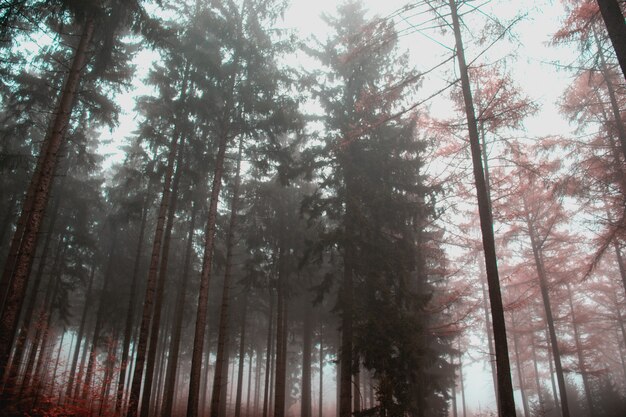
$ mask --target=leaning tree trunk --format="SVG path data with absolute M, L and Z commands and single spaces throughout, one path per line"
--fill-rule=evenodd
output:
M 60 196 L 56 200 L 47 233 L 41 253 L 40 260 L 31 290 L 31 296 L 26 307 L 18 336 L 15 341 L 15 345 L 12 360 L 7 379 L 8 386 L 16 386 L 19 373 L 25 351 L 28 334 L 31 330 L 33 320 L 35 316 L 35 311 L 37 296 L 42 279 L 55 226 L 59 207 L 61 199 Z M 61 242 L 65 239 L 61 238 Z
M 543 257 L 540 245 L 537 241 L 537 237 L 531 220 L 527 216 L 527 226 L 539 281 L 541 294 L 544 307 L 549 334 L 557 380 L 558 384 L 562 416 L 569 417 L 570 415 L 564 376 L 562 367 L 560 350 L 558 344 L 547 283 L 547 276 L 543 262 Z
M 157 291 L 157 278 L 166 217 L 170 201 L 171 185 L 177 151 L 178 142 L 181 137 L 180 113 L 176 119 L 175 130 L 172 135 L 168 156 L 161 200 L 158 213 L 148 275 L 147 283 L 140 326 L 137 353 L 128 403 L 127 417 L 138 417 L 139 397 L 142 385 L 144 368 L 146 357 L 150 325 L 155 305 L 155 299 Z M 189 64 L 187 64 L 183 75 L 178 111 L 182 113 L 182 107 L 186 101 Z
M 183 321 L 185 302 L 185 297 L 189 280 L 189 270 L 190 266 L 196 215 L 197 209 L 195 203 L 191 210 L 191 216 L 185 252 L 184 267 L 182 274 L 182 281 L 177 294 L 176 304 L 169 350 L 167 367 L 163 397 L 162 415 L 167 416 L 172 415 L 176 385 L 177 364 L 179 360 L 180 342 L 183 325 Z
M 35 171 L 28 190 L 34 189 L 32 204 L 29 211 L 30 200 L 27 196 L 22 212 L 28 214 L 23 233 L 21 237 L 10 279 L 6 279 L 8 289 L 0 318 L 0 380 L 2 380 L 8 365 L 11 349 L 18 325 L 19 317 L 25 295 L 26 290 L 41 224 L 48 201 L 59 153 L 70 119 L 82 73 L 87 57 L 87 52 L 95 27 L 94 17 L 90 15 L 85 22 L 83 31 L 70 68 L 59 102 L 52 127 L 45 140 L 39 160 L 40 169 Z M 6 262 L 13 262 L 10 257 Z
M 202 368 L 202 354 L 204 346 L 204 342 L 208 305 L 209 284 L 211 276 L 213 260 L 213 253 L 216 230 L 217 208 L 224 170 L 225 153 L 228 142 L 228 136 L 225 131 L 220 139 L 215 164 L 214 175 L 211 192 L 205 236 L 204 251 L 196 318 L 190 375 L 187 417 L 198 417 L 200 393 L 200 380 Z
M 601 14 L 605 24 L 612 44 L 617 56 L 620 67 L 625 78 L 626 78 L 626 24 L 618 0 L 597 0 Z
M 239 207 L 239 192 L 241 180 L 240 174 L 243 145 L 243 136 L 240 139 L 234 186 L 226 245 L 226 261 L 221 301 L 217 351 L 213 385 L 212 391 L 210 417 L 222 417 L 220 411 L 220 403 L 222 400 L 222 391 L 227 387 L 228 361 L 227 346 L 229 342 L 229 314 L 231 281 L 232 277 L 232 263 L 235 240 L 235 233 L 237 225 L 237 214 Z
M 516 413 L 511 376 L 504 312 L 499 280 L 492 215 L 483 170 L 479 138 L 467 66 L 466 62 L 455 0 L 449 0 L 456 44 L 456 52 L 460 72 L 469 136 L 481 228 L 489 292 L 495 348 L 498 385 L 499 414 L 504 417 L 515 417 Z
M 126 380 L 126 372 L 128 367 L 130 346 L 133 332 L 133 321 L 135 314 L 135 308 L 138 283 L 139 270 L 142 250 L 144 241 L 145 228 L 147 220 L 147 212 L 148 206 L 146 198 L 142 205 L 139 234 L 135 253 L 131 284 L 124 328 L 124 334 L 118 379 L 118 384 L 116 394 L 115 413 L 120 414 L 122 410 L 124 395 L 124 391 Z

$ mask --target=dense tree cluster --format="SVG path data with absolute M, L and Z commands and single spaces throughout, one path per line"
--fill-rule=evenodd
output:
M 346 0 L 322 18 L 328 28 L 325 39 L 302 39 L 280 25 L 290 4 L 281 0 L 172 1 L 168 0 L 8 0 L 0 2 L 0 260 L 0 415 L 151 416 L 416 416 L 467 416 L 465 374 L 470 356 L 488 362 L 493 382 L 494 413 L 504 416 L 619 416 L 626 407 L 626 267 L 624 259 L 626 212 L 626 86 L 621 68 L 625 27 L 619 1 L 564 1 L 564 18 L 552 41 L 575 52 L 576 60 L 563 68 L 573 77 L 559 104 L 560 113 L 576 128 L 574 136 L 526 137 L 525 120 L 543 111 L 521 88 L 504 60 L 488 61 L 488 50 L 509 35 L 518 19 L 502 23 L 472 2 L 415 0 L 385 16 L 372 16 L 358 0 Z M 103 137 L 120 126 L 120 96 L 141 85 L 146 94 L 134 96 L 136 130 L 119 141 L 122 154 L 113 160 L 102 153 Z M 427 70 L 399 45 L 417 31 L 447 48 L 448 57 Z M 446 66 L 447 86 L 424 101 L 421 92 L 431 72 Z M 426 103 L 446 99 L 451 110 L 445 114 L 429 113 Z M 151 61 L 148 71 L 137 71 L 136 55 L 146 53 Z

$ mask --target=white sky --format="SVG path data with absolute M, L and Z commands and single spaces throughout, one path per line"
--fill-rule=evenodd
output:
M 480 8 L 485 14 L 475 12 L 466 17 L 469 26 L 474 19 L 483 21 L 489 16 L 495 16 L 505 21 L 522 12 L 527 12 L 527 16 L 512 29 L 517 38 L 511 41 L 503 40 L 482 56 L 479 62 L 491 62 L 515 52 L 516 57 L 507 59 L 505 67 L 512 71 L 517 82 L 539 107 L 539 113 L 526 121 L 526 132 L 519 135 L 535 137 L 558 134 L 568 135 L 573 128 L 559 115 L 556 103 L 570 81 L 570 75 L 565 71 L 559 71 L 556 66 L 548 62 L 555 61 L 566 64 L 574 60 L 573 52 L 564 47 L 557 47 L 550 44 L 551 37 L 563 19 L 564 11 L 560 1 L 543 0 L 532 2 L 517 2 L 505 0 L 480 1 L 472 1 L 472 5 L 484 5 Z M 322 12 L 332 14 L 339 3 L 335 0 L 293 0 L 283 23 L 285 27 L 297 29 L 303 38 L 314 35 L 321 39 L 326 37 L 326 27 L 319 17 Z M 425 70 L 437 64 L 451 54 L 441 43 L 453 47 L 452 34 L 443 35 L 432 29 L 424 34 L 414 33 L 401 37 L 401 48 L 409 51 L 418 70 Z M 471 361 L 477 354 L 464 355 L 464 369 L 467 406 L 475 411 L 495 408 L 492 385 L 488 365 L 482 361 Z M 101 146 L 101 152 L 111 155 L 109 163 L 121 157 L 120 144 L 136 127 L 133 108 L 135 96 L 150 93 L 145 86 L 138 85 L 135 89 L 120 96 L 118 100 L 123 109 L 119 129 L 103 133 L 103 140 L 111 140 L 108 144 Z M 451 62 L 425 80 L 418 99 L 426 98 L 454 77 L 456 69 Z M 379 17 L 387 16 L 406 4 L 408 0 L 364 0 L 366 7 Z M 440 118 L 449 117 L 452 106 L 448 100 L 448 92 L 427 104 L 432 115 Z M 407 28 L 409 23 L 414 25 L 431 18 L 431 14 L 412 17 L 409 11 L 407 20 L 395 19 L 399 30 Z M 140 73 L 147 68 L 154 54 L 148 51 L 140 53 L 136 60 Z M 466 37 L 467 61 L 471 61 L 480 49 Z M 483 333 L 472 336 L 472 344 L 480 344 Z M 334 385 L 324 396 L 333 395 Z M 470 11 L 467 5 L 461 12 Z

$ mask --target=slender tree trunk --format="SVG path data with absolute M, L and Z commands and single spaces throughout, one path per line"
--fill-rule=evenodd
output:
M 153 313 L 155 309 L 155 303 L 157 296 L 157 279 L 166 218 L 170 201 L 172 179 L 179 140 L 182 138 L 182 114 L 188 91 L 189 62 L 187 63 L 184 70 L 174 131 L 171 139 L 168 156 L 161 200 L 158 213 L 148 275 L 141 320 L 137 352 L 126 417 L 137 417 L 139 410 L 139 396 L 141 391 L 148 344 L 149 331 Z
M 531 346 L 533 358 L 533 364 L 534 368 L 535 380 L 536 385 L 541 415 L 545 414 L 545 404 L 542 392 L 542 387 L 539 379 L 539 375 L 538 362 L 536 352 L 534 332 L 532 334 Z
M 20 241 L 10 279 L 7 279 L 8 289 L 0 318 L 0 379 L 1 381 L 7 368 L 12 345 L 18 325 L 19 317 L 25 294 L 40 227 L 48 200 L 60 149 L 69 124 L 70 118 L 84 65 L 87 59 L 87 50 L 93 34 L 95 25 L 94 17 L 90 15 L 85 21 L 84 28 L 69 71 L 60 99 L 50 133 L 46 138 L 40 157 L 40 170 L 36 170 L 31 182 L 29 189 L 34 189 L 32 207 L 28 210 L 30 203 L 27 197 L 22 211 L 28 215 L 21 240 L 17 234 L 15 239 Z M 9 258 L 7 262 L 13 263 L 13 259 Z
M 323 377 L 324 373 L 323 370 L 324 364 L 323 333 L 323 323 L 320 317 L 320 337 L 319 360 L 319 404 L 318 417 L 323 417 L 323 382 L 324 378 Z
M 260 404 L 261 382 L 261 368 L 262 370 L 261 361 L 262 360 L 261 355 L 262 351 L 260 343 L 258 346 L 257 344 L 256 359 L 255 387 L 254 396 L 254 401 L 253 412 L 252 416 L 249 415 L 248 417 L 257 417 L 260 415 L 259 410 Z
M 559 390 L 559 394 L 561 401 L 561 410 L 563 417 L 569 417 L 570 415 L 564 376 L 561 361 L 560 349 L 559 349 L 549 295 L 547 277 L 544 266 L 542 253 L 531 218 L 527 217 L 527 225 L 539 281 L 542 298 L 546 316 L 554 362 Z M 527 214 L 529 210 L 525 207 Z
M 58 272 L 60 260 L 64 257 L 65 250 L 67 245 L 63 236 L 58 244 L 45 294 L 46 294 L 39 310 L 36 326 L 36 331 L 31 346 L 31 350 L 24 370 L 20 393 L 24 392 L 31 389 L 31 380 L 36 374 L 35 370 L 38 364 L 36 360 L 39 349 L 44 350 L 41 343 L 45 336 L 47 331 L 47 322 L 52 310 L 52 304 L 58 283 Z
M 625 78 L 626 78 L 626 24 L 618 0 L 597 0 L 601 14 L 607 29 L 612 44 L 617 56 L 620 67 Z
M 312 355 L 312 335 L 313 331 L 312 314 L 313 313 L 311 304 L 306 299 L 306 309 L 303 322 L 303 348 L 302 361 L 301 404 L 301 417 L 312 417 L 311 390 L 311 377 Z
M 481 273 L 481 285 L 483 297 L 483 307 L 486 326 L 486 332 L 488 341 L 489 363 L 491 371 L 496 402 L 498 405 L 498 409 L 500 409 L 499 402 L 497 376 L 495 361 L 495 355 L 493 343 L 493 328 L 490 318 L 488 293 L 485 285 L 485 281 L 482 278 L 484 271 L 484 264 L 479 262 Z M 485 183 L 489 206 L 491 209 L 491 195 L 490 174 L 487 150 L 486 136 L 482 120 L 480 123 L 480 130 L 482 142 L 481 154 L 484 166 Z
M 200 287 L 198 297 L 198 301 L 190 375 L 187 417 L 198 417 L 200 386 L 200 380 L 202 365 L 202 356 L 206 324 L 208 304 L 209 285 L 212 271 L 214 242 L 215 238 L 217 214 L 217 207 L 222 181 L 226 148 L 228 143 L 228 137 L 225 132 L 220 139 L 217 154 L 209 206 L 207 223 L 206 228 L 202 270 L 200 278 Z M 211 417 L 216 416 L 212 412 Z
M 189 271 L 191 263 L 191 258 L 197 208 L 195 203 L 191 210 L 191 218 L 189 226 L 182 277 L 182 281 L 178 290 L 176 304 L 176 308 L 173 321 L 172 334 L 170 342 L 168 361 L 165 381 L 163 405 L 162 406 L 162 415 L 167 416 L 171 416 L 173 412 L 174 396 L 177 384 L 176 380 L 177 368 L 179 359 L 180 343 L 183 325 L 185 298 L 189 280 Z
M 449 0 L 456 42 L 456 52 L 461 78 L 464 101 L 467 120 L 478 204 L 489 292 L 496 359 L 498 386 L 499 412 L 502 417 L 515 417 L 516 413 L 508 352 L 508 346 L 502 299 L 499 280 L 492 217 L 483 170 L 478 132 L 467 66 L 465 60 L 463 45 L 456 5 L 456 0 Z
M 523 372 L 522 363 L 520 359 L 519 342 L 519 336 L 517 331 L 514 316 L 514 312 L 512 315 L 513 339 L 514 343 L 514 351 L 518 377 L 518 381 L 521 395 L 524 415 L 526 417 L 530 416 L 529 411 L 530 413 L 529 406 L 524 383 L 524 377 Z
M 218 344 L 215 369 L 211 402 L 211 417 L 226 417 L 219 413 L 222 396 L 221 393 L 227 385 L 227 378 L 223 378 L 228 372 L 228 361 L 227 346 L 229 342 L 229 316 L 230 294 L 232 274 L 233 253 L 235 241 L 235 233 L 237 225 L 237 214 L 239 207 L 239 198 L 241 161 L 243 148 L 243 137 L 240 137 L 238 155 L 233 193 L 226 246 L 226 262 L 220 311 L 220 317 L 218 335 Z
M 184 136 L 181 136 L 175 171 L 173 175 L 173 179 L 171 191 L 169 195 L 168 213 L 167 220 L 163 237 L 163 242 L 160 257 L 160 266 L 155 293 L 154 305 L 154 309 L 152 313 L 150 336 L 148 347 L 146 368 L 144 378 L 141 412 L 140 413 L 141 417 L 148 417 L 150 413 L 151 395 L 155 368 L 156 358 L 159 336 L 161 325 L 161 315 L 167 274 L 171 236 L 177 207 L 178 191 L 182 170 L 185 140 Z
M 53 368 L 53 373 L 51 379 L 51 386 L 49 392 L 50 397 L 54 398 L 54 392 L 57 380 L 57 374 L 60 361 L 61 353 L 63 345 L 66 332 L 62 330 L 60 342 L 58 346 L 54 369 Z M 60 401 L 61 392 L 57 398 Z
M 264 390 L 263 410 L 262 417 L 268 417 L 269 413 L 269 399 L 271 367 L 271 359 L 273 354 L 272 350 L 273 344 L 272 342 L 273 338 L 273 317 L 274 299 L 271 288 L 269 291 L 269 302 L 268 325 L 266 352 L 266 356 Z
M 344 262 L 343 281 L 340 294 L 341 300 L 341 333 L 339 394 L 339 417 L 352 417 L 352 380 L 354 361 L 353 350 L 353 267 L 355 260 L 355 249 L 353 240 L 356 232 L 355 218 L 355 202 L 352 193 L 352 187 L 353 175 L 350 168 L 352 161 L 346 165 L 345 191 L 346 195 L 344 253 Z
M 549 331 L 546 324 L 545 332 L 545 336 L 547 348 L 548 356 L 549 371 L 552 391 L 555 406 L 557 409 L 557 414 L 561 415 L 560 399 L 558 394 L 559 392 L 555 381 L 554 362 L 551 346 L 550 340 Z
M 240 334 L 239 357 L 238 371 L 237 380 L 237 386 L 235 404 L 235 417 L 241 417 L 242 392 L 243 382 L 243 376 L 245 360 L 245 335 L 246 327 L 247 305 L 247 290 L 244 294 L 242 312 Z
M 466 412 L 466 404 L 465 393 L 464 378 L 463 369 L 462 356 L 463 355 L 459 354 L 459 376 L 460 386 L 462 405 L 463 417 L 467 417 Z
M 455 379 L 452 385 L 452 393 L 451 397 L 452 401 L 453 417 L 458 417 L 457 401 L 456 384 L 456 373 L 454 379 Z
M 7 379 L 9 385 L 15 385 L 19 374 L 19 370 L 22 364 L 24 354 L 28 335 L 31 330 L 33 320 L 35 316 L 35 309 L 38 295 L 48 256 L 48 253 L 54 232 L 59 207 L 61 199 L 59 195 L 55 202 L 47 233 L 36 274 L 33 283 L 29 300 L 24 312 L 22 322 L 18 336 L 15 341 L 12 360 Z M 63 246 L 60 243 L 59 249 Z
M 249 366 L 248 373 L 247 391 L 246 408 L 246 417 L 250 417 L 251 403 L 252 381 L 252 367 L 254 352 L 254 350 L 250 350 L 249 355 L 248 368 Z
M 84 304 L 80 322 L 76 338 L 76 344 L 69 373 L 69 377 L 66 388 L 66 401 L 73 398 L 72 391 L 75 383 L 78 361 L 82 343 L 87 316 L 90 307 L 92 302 L 92 288 L 96 269 L 95 265 L 95 261 L 92 260 L 91 270 L 88 285 L 85 296 L 85 304 Z M 80 380 L 76 380 L 76 384 L 80 384 Z
M 568 300 L 572 318 L 572 325 L 574 333 L 574 337 L 579 365 L 580 371 L 583 381 L 583 386 L 585 394 L 588 414 L 594 416 L 595 414 L 592 400 L 592 396 L 585 364 L 582 343 L 581 343 L 579 330 L 573 303 L 573 297 L 570 284 L 566 282 L 566 286 L 568 293 Z
M 83 385 L 82 399 L 86 400 L 89 395 L 95 364 L 97 354 L 98 340 L 104 324 L 105 317 L 105 313 L 107 309 L 106 298 L 112 279 L 111 277 L 114 258 L 117 241 L 117 234 L 118 230 L 115 224 L 111 224 L 112 231 L 113 235 L 111 239 L 111 245 L 109 249 L 109 256 L 107 261 L 107 265 L 104 277 L 104 281 L 97 313 L 95 325 L 88 358 L 87 368 Z
M 285 269 L 286 261 L 286 250 L 284 242 L 282 240 L 279 247 L 278 270 L 278 282 L 277 323 L 276 346 L 276 358 L 274 404 L 274 417 L 285 417 L 286 384 L 286 368 L 287 354 L 286 350 L 287 342 L 287 315 L 286 278 L 287 273 Z
M 116 353 L 119 336 L 119 332 L 116 328 L 113 335 L 109 338 L 107 356 L 105 363 L 105 372 L 102 384 L 100 398 L 100 406 L 98 416 L 103 416 L 107 409 L 110 389 L 113 376 L 114 369 L 116 362 Z

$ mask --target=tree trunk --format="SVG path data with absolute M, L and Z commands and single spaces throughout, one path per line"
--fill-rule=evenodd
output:
M 131 285 L 128 302 L 124 332 L 124 337 L 120 362 L 120 366 L 116 396 L 115 413 L 121 414 L 123 404 L 124 394 L 129 358 L 129 353 L 133 330 L 133 325 L 135 314 L 135 306 L 136 304 L 139 270 L 144 240 L 145 229 L 147 218 L 148 204 L 145 198 L 142 207 L 139 234 L 135 253 Z
M 549 333 L 559 391 L 559 395 L 561 400 L 561 411 L 563 417 L 570 417 L 564 376 L 561 361 L 560 350 L 558 344 L 549 295 L 547 278 L 543 262 L 542 250 L 537 241 L 537 237 L 531 219 L 527 216 L 527 225 L 539 281 L 540 287 Z M 525 207 L 527 214 L 529 210 Z
M 539 376 L 538 361 L 536 353 L 535 342 L 535 336 L 533 331 L 532 335 L 531 346 L 533 358 L 533 362 L 535 378 L 535 382 L 536 384 L 539 404 L 540 410 L 540 415 L 545 414 L 545 404 L 542 392 L 542 387 L 540 383 Z
M 456 42 L 456 52 L 461 78 L 464 101 L 468 127 L 478 205 L 490 300 L 495 349 L 498 385 L 499 412 L 502 417 L 515 417 L 516 413 L 508 352 L 508 346 L 502 299 L 499 280 L 492 217 L 483 170 L 478 132 L 467 66 L 465 60 L 459 20 L 455 0 L 449 0 Z
M 481 273 L 481 285 L 483 297 L 483 307 L 486 326 L 486 332 L 488 341 L 489 363 L 492 376 L 495 398 L 498 405 L 498 409 L 500 409 L 498 392 L 497 375 L 495 363 L 495 356 L 493 342 L 493 329 L 489 314 L 489 308 L 488 293 L 485 286 L 485 282 L 482 278 L 483 274 L 485 274 L 483 264 L 479 262 Z M 480 121 L 480 129 L 482 141 L 482 151 L 481 153 L 484 166 L 485 183 L 489 206 L 491 209 L 491 196 L 490 173 L 486 142 L 486 138 L 483 121 Z
M 592 396 L 584 359 L 582 343 L 581 343 L 579 330 L 573 303 L 573 297 L 570 284 L 566 282 L 566 286 L 568 293 L 568 298 L 572 319 L 572 323 L 578 361 L 581 374 L 583 381 L 583 386 L 585 394 L 588 414 L 594 416 L 595 414 L 592 400 Z
M 339 396 L 339 417 L 352 417 L 352 395 L 353 353 L 353 269 L 355 258 L 354 236 L 356 229 L 354 218 L 355 212 L 355 202 L 352 193 L 352 183 L 353 179 L 349 165 L 346 169 L 345 188 L 345 202 L 346 206 L 345 215 L 344 260 L 343 282 L 340 294 L 341 309 L 341 328 L 340 355 L 339 359 L 340 365 Z
M 23 377 L 20 394 L 31 388 L 31 380 L 36 374 L 35 370 L 38 364 L 36 360 L 38 352 L 41 346 L 41 341 L 45 337 L 47 330 L 47 322 L 52 310 L 52 305 L 57 287 L 60 274 L 57 274 L 59 264 L 64 255 L 67 244 L 63 236 L 58 245 L 47 286 L 44 299 L 38 313 L 38 320 L 36 324 L 36 331 L 31 346 L 31 350 L 23 373 Z
M 601 14 L 605 24 L 612 44 L 617 56 L 620 67 L 625 78 L 626 78 L 626 24 L 618 0 L 597 0 Z
M 211 192 L 205 236 L 203 260 L 197 309 L 190 376 L 187 417 L 198 417 L 200 393 L 200 380 L 202 368 L 202 354 L 204 346 L 204 342 L 208 304 L 209 285 L 212 271 L 214 242 L 215 238 L 217 214 L 217 208 L 224 170 L 225 153 L 228 142 L 228 137 L 225 131 L 220 139 L 215 164 L 214 175 Z M 211 417 L 215 416 L 212 412 Z
M 237 387 L 235 403 L 235 417 L 241 417 L 242 392 L 243 384 L 243 376 L 245 360 L 245 336 L 246 326 L 247 304 L 247 289 L 244 293 L 242 312 L 240 334 L 239 359 L 237 381 Z
M 81 77 L 81 73 L 86 62 L 88 46 L 93 35 L 95 24 L 94 18 L 90 14 L 85 22 L 83 31 L 70 68 L 60 99 L 50 133 L 46 137 L 38 163 L 41 169 L 35 171 L 29 189 L 34 189 L 31 209 L 28 197 L 21 212 L 28 213 L 23 235 L 20 239 L 16 232 L 15 241 L 19 240 L 19 249 L 16 253 L 14 267 L 7 285 L 8 289 L 0 318 L 0 380 L 2 380 L 7 369 L 11 349 L 18 325 L 19 317 L 25 294 L 40 227 L 48 200 L 60 149 L 67 129 Z M 14 263 L 10 257 L 7 262 Z
M 268 325 L 266 352 L 266 356 L 264 390 L 263 410 L 262 417 L 268 417 L 269 413 L 269 393 L 271 369 L 271 359 L 273 354 L 272 350 L 273 344 L 273 318 L 274 298 L 270 287 L 269 294 L 269 302 Z
M 163 405 L 162 406 L 162 415 L 167 416 L 171 416 L 173 411 L 174 399 L 174 394 L 176 390 L 176 378 L 180 347 L 180 342 L 183 324 L 185 302 L 185 298 L 189 279 L 189 270 L 191 262 L 191 258 L 197 208 L 195 203 L 192 208 L 186 247 L 185 252 L 184 267 L 182 277 L 182 281 L 178 290 L 176 302 L 176 308 L 172 327 L 167 368 L 165 381 Z
M 117 243 L 117 234 L 118 230 L 115 224 L 111 224 L 112 231 L 113 235 L 111 239 L 111 246 L 109 249 L 109 253 L 102 291 L 101 294 L 92 340 L 90 346 L 90 352 L 88 358 L 87 368 L 85 378 L 83 385 L 82 400 L 87 399 L 91 388 L 91 380 L 93 376 L 97 352 L 98 340 L 99 339 L 105 317 L 106 305 L 106 295 L 109 289 L 111 283 L 111 279 L 114 256 Z
M 279 249 L 279 256 L 278 261 L 279 265 L 278 280 L 277 324 L 276 343 L 276 358 L 274 404 L 274 417 L 285 417 L 286 371 L 287 322 L 286 291 L 286 274 L 285 267 L 286 257 L 284 245 L 281 241 Z
M 518 376 L 518 380 L 520 392 L 522 399 L 523 411 L 525 417 L 529 417 L 530 413 L 529 406 L 524 383 L 524 377 L 523 372 L 522 363 L 520 359 L 519 344 L 519 336 L 517 331 L 514 317 L 514 313 L 512 313 L 512 317 L 513 337 L 515 358 Z
M 163 242 L 160 257 L 160 267 L 158 275 L 155 293 L 154 305 L 152 313 L 150 336 L 148 347 L 146 368 L 144 377 L 142 403 L 140 415 L 146 417 L 150 416 L 150 410 L 152 387 L 154 375 L 157 349 L 161 324 L 161 315 L 167 274 L 171 236 L 177 207 L 178 191 L 182 171 L 185 140 L 184 136 L 181 136 L 175 171 L 173 175 L 173 179 L 171 191 L 168 195 L 169 199 L 167 220 L 163 237 Z M 174 153 L 176 153 L 176 146 L 174 143 Z
M 171 185 L 174 169 L 174 163 L 176 158 L 178 142 L 182 135 L 180 131 L 181 127 L 179 117 L 177 117 L 175 131 L 173 132 L 168 156 L 161 200 L 158 213 L 148 275 L 146 290 L 143 307 L 139 335 L 137 354 L 129 398 L 127 417 L 137 417 L 139 409 L 139 397 L 141 390 L 148 343 L 149 331 L 157 295 L 157 278 L 166 218 L 170 201 Z M 187 90 L 187 80 L 189 73 L 189 64 L 185 65 L 179 101 L 179 111 L 186 100 Z
M 91 267 L 90 277 L 85 295 L 85 301 L 78 330 L 76 337 L 76 346 L 73 355 L 69 372 L 68 382 L 67 383 L 65 396 L 67 401 L 73 397 L 72 392 L 75 381 L 80 350 L 84 334 L 85 325 L 89 308 L 92 302 L 92 288 L 96 269 L 94 260 L 93 263 L 94 263 Z M 76 381 L 77 384 L 80 384 L 80 381 Z
M 227 380 L 224 376 L 228 374 L 228 361 L 227 346 L 229 342 L 229 316 L 230 294 L 232 274 L 232 263 L 235 240 L 235 233 L 237 225 L 237 214 L 239 207 L 239 192 L 241 179 L 240 175 L 243 146 L 243 135 L 239 142 L 238 155 L 232 201 L 226 245 L 226 261 L 223 285 L 218 336 L 218 344 L 211 402 L 210 417 L 226 417 L 220 414 L 220 402 L 222 398 L 222 392 L 227 386 Z
M 323 371 L 324 361 L 323 338 L 323 323 L 320 317 L 320 337 L 319 360 L 319 402 L 318 417 L 323 417 Z
M 37 298 L 48 256 L 50 245 L 54 231 L 59 207 L 61 199 L 59 195 L 55 202 L 46 237 L 41 253 L 40 260 L 34 280 L 32 285 L 31 294 L 24 312 L 22 322 L 18 336 L 15 341 L 12 360 L 7 379 L 9 386 L 16 386 L 17 380 L 22 363 L 27 341 L 28 335 L 31 330 L 32 324 L 35 314 L 35 310 Z M 64 238 L 59 239 L 62 242 Z
M 312 417 L 311 390 L 311 376 L 312 354 L 312 329 L 313 325 L 312 320 L 312 308 L 311 303 L 305 300 L 306 306 L 305 314 L 303 322 L 303 342 L 302 365 L 301 400 L 301 417 Z

